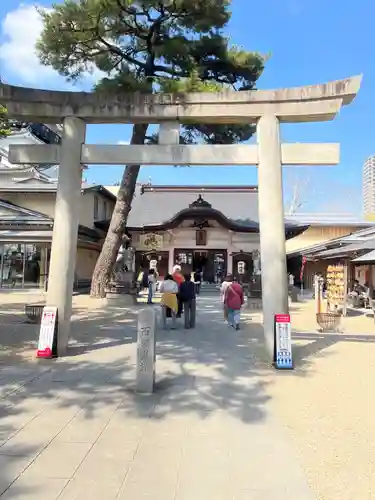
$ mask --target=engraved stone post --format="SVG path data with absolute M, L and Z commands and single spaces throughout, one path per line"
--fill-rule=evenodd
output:
M 156 328 L 156 312 L 154 308 L 147 308 L 140 311 L 138 317 L 137 346 L 136 384 L 136 392 L 143 394 L 149 394 L 153 393 L 155 378 L 155 354 L 156 340 L 155 336 Z

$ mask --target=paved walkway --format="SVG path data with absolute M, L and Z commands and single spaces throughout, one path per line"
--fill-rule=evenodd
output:
M 313 500 L 287 434 L 272 412 L 267 385 L 270 379 L 268 368 L 258 355 L 261 351 L 259 331 L 250 325 L 237 332 L 224 325 L 216 297 L 201 297 L 199 301 L 198 326 L 193 332 L 183 330 L 160 332 L 157 351 L 157 386 L 154 396 L 137 396 L 133 393 L 136 322 L 135 312 L 113 311 L 95 312 L 88 318 L 77 317 L 71 356 L 57 361 L 37 362 L 25 359 L 19 364 L 6 366 L 0 370 L 0 494 L 1 500 L 15 499 L 62 500 L 84 499 L 121 500 Z

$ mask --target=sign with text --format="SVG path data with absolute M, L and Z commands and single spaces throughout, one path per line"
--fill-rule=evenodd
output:
M 155 375 L 155 369 L 156 343 L 155 339 L 156 321 L 156 312 L 154 308 L 140 310 L 138 317 L 137 340 L 137 353 L 136 376 L 136 391 L 140 393 L 150 394 L 154 391 Z
M 163 247 L 163 236 L 159 234 L 155 233 L 146 233 L 148 234 L 144 234 L 140 235 L 140 244 L 148 250 L 157 250 Z
M 57 320 L 57 307 L 44 307 L 41 322 L 38 345 L 36 356 L 40 358 L 51 358 L 57 356 L 57 331 L 58 327 Z
M 276 354 L 275 358 L 276 364 L 276 368 L 281 369 L 293 369 L 292 354 L 291 327 L 290 318 L 290 314 L 276 314 L 275 317 L 275 346 Z

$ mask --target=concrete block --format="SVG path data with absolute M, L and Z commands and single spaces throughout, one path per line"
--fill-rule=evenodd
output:
M 136 392 L 144 394 L 150 394 L 153 392 L 155 379 L 155 356 L 156 338 L 155 338 L 157 319 L 157 315 L 155 309 L 151 307 L 140 310 L 138 317 L 137 346 L 136 384 Z
M 289 295 L 292 303 L 298 302 L 298 296 L 299 290 L 298 288 L 293 286 L 294 287 L 289 287 Z
M 255 310 L 261 310 L 262 308 L 262 300 L 260 299 L 249 297 L 247 299 L 246 306 L 248 309 Z
M 108 307 L 112 307 L 116 308 L 121 307 L 133 306 L 135 301 L 133 295 L 127 294 L 115 294 L 107 293 L 106 299 L 106 303 Z

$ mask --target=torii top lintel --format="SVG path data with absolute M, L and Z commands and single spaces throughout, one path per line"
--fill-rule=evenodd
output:
M 271 90 L 241 91 L 242 92 L 228 91 L 217 93 L 155 94 L 128 93 L 119 94 L 55 91 L 43 90 L 0 84 L 0 102 L 8 108 L 9 117 L 29 121 L 40 121 L 46 123 L 61 123 L 65 117 L 75 117 L 83 119 L 88 123 L 159 123 L 167 121 L 174 121 L 194 123 L 255 123 L 263 114 L 274 114 L 283 122 L 327 121 L 333 119 L 342 106 L 351 103 L 360 88 L 362 74 L 345 79 L 333 81 L 328 83 L 309 86 Z

